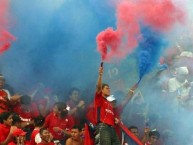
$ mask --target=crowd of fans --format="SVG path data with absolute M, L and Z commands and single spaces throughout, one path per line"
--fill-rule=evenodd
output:
M 5 85 L 5 79 L 3 75 L 0 75 L 0 145 L 10 145 L 14 144 L 27 145 L 59 144 L 72 145 L 81 145 L 85 144 L 85 135 L 88 130 L 85 131 L 85 124 L 89 125 L 90 138 L 94 138 L 94 131 L 93 102 L 87 103 L 87 99 L 81 96 L 81 90 L 72 87 L 66 100 L 59 99 L 52 93 L 41 86 L 31 92 L 27 95 L 20 95 L 14 94 L 10 88 Z M 192 93 L 193 93 L 191 76 L 193 72 L 190 64 L 193 62 L 193 54 L 191 51 L 182 49 L 181 50 L 174 48 L 175 53 L 167 53 L 171 56 L 164 57 L 160 64 L 159 70 L 157 70 L 148 82 L 148 90 L 137 88 L 137 84 L 133 85 L 126 96 L 127 97 L 122 97 L 122 101 L 117 100 L 115 96 L 111 96 L 107 99 L 111 104 L 112 106 L 118 110 L 118 116 L 117 125 L 122 120 L 131 132 L 145 145 L 183 145 L 174 135 L 174 131 L 171 127 L 171 122 L 166 117 L 171 113 L 175 114 L 180 112 L 193 110 L 193 100 Z M 119 126 L 117 126 L 116 132 L 122 145 L 134 145 L 134 141 L 120 130 Z M 158 111 L 161 103 L 170 111 L 162 113 Z M 148 101 L 146 100 L 157 100 L 155 101 Z

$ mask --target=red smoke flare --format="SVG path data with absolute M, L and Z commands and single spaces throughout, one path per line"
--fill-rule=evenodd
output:
M 117 51 L 120 45 L 120 38 L 117 32 L 115 31 L 111 28 L 108 28 L 104 31 L 103 31 L 97 35 L 97 38 L 98 50 L 101 54 L 102 58 L 102 60 L 107 60 L 111 58 L 113 54 L 119 52 Z M 110 47 L 112 49 L 107 49 Z

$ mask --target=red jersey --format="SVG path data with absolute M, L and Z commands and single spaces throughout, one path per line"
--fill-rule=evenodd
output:
M 94 102 L 95 114 L 96 120 L 97 118 L 96 122 L 98 122 L 99 121 L 112 126 L 116 125 L 114 123 L 115 113 L 113 107 L 110 102 L 106 101 L 108 100 L 102 96 L 102 92 L 98 93 L 96 91 Z M 98 110 L 100 113 L 100 115 L 98 115 Z
M 8 145 L 17 145 L 17 144 L 13 142 L 9 142 L 11 143 L 8 143 Z M 32 145 L 27 141 L 23 144 L 28 145 Z
M 7 137 L 9 134 L 11 126 L 7 126 L 3 124 L 0 124 L 0 142 L 1 142 L 5 141 Z
M 39 143 L 36 145 L 56 145 L 52 142 L 48 142 L 50 143 Z
M 31 134 L 30 141 L 31 145 L 36 145 L 35 138 L 38 133 L 39 133 L 39 129 L 34 129 Z
M 10 106 L 10 102 L 8 96 L 9 95 L 5 92 L 7 91 L 4 91 L 2 88 L 0 91 L 0 114 L 4 112 L 5 112 L 9 111 Z
M 26 110 L 22 109 L 22 105 L 19 103 L 17 103 L 17 104 L 13 106 L 13 111 L 19 114 L 20 117 L 23 122 L 27 122 L 33 120 L 33 118 L 37 117 L 38 115 L 39 117 L 39 111 L 36 104 L 35 103 L 31 103 L 28 109 L 29 110 Z
M 17 144 L 13 142 L 9 142 L 11 143 L 8 143 L 8 145 L 17 145 Z
M 63 118 L 59 118 L 56 114 L 53 113 L 51 113 L 46 117 L 45 122 L 45 127 L 47 127 L 49 131 L 50 131 L 54 138 L 55 139 L 61 140 L 64 139 L 64 135 L 61 131 L 55 132 L 53 129 L 54 127 L 58 127 L 64 130 L 72 130 L 70 129 L 74 126 L 74 122 L 73 118 L 69 115 L 67 115 Z

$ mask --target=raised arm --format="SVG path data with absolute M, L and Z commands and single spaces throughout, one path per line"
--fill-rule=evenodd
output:
M 21 95 L 16 94 L 14 95 L 10 98 L 10 100 L 11 104 L 15 104 L 16 103 L 21 99 Z
M 102 88 L 102 79 L 103 71 L 103 67 L 101 65 L 99 69 L 99 74 L 97 82 L 96 91 L 97 93 L 101 92 Z
M 138 86 L 137 82 L 136 84 L 135 84 L 130 88 L 128 93 L 126 97 L 125 97 L 121 103 L 121 106 L 124 107 L 125 107 L 128 102 L 130 101 L 134 94 L 134 92 Z

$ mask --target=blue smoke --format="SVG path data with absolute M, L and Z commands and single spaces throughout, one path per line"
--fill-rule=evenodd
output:
M 139 46 L 138 51 L 137 49 L 139 55 L 138 56 L 138 61 L 139 77 L 140 81 L 144 75 L 149 73 L 149 72 L 153 70 L 153 69 L 158 63 L 160 57 L 163 51 L 166 47 L 167 45 L 166 41 L 164 37 L 160 32 L 156 31 L 149 27 L 142 27 L 141 29 L 141 33 L 143 38 L 139 41 Z
M 13 19 L 12 28 L 11 32 L 17 37 L 17 41 L 13 43 L 12 47 L 0 58 L 1 66 L 1 71 L 5 76 L 8 82 L 18 90 L 23 90 L 27 87 L 30 87 L 39 82 L 42 82 L 48 86 L 55 87 L 59 87 L 61 91 L 64 88 L 76 87 L 83 88 L 94 81 L 96 84 L 96 76 L 98 73 L 98 67 L 100 64 L 100 55 L 96 50 L 96 37 L 98 33 L 114 23 L 115 25 L 115 18 L 114 9 L 107 4 L 106 1 L 99 3 L 89 0 L 82 0 L 78 1 L 74 0 L 28 0 L 29 1 L 22 0 L 20 1 L 11 1 L 11 16 Z M 93 85 L 94 89 L 95 85 Z

